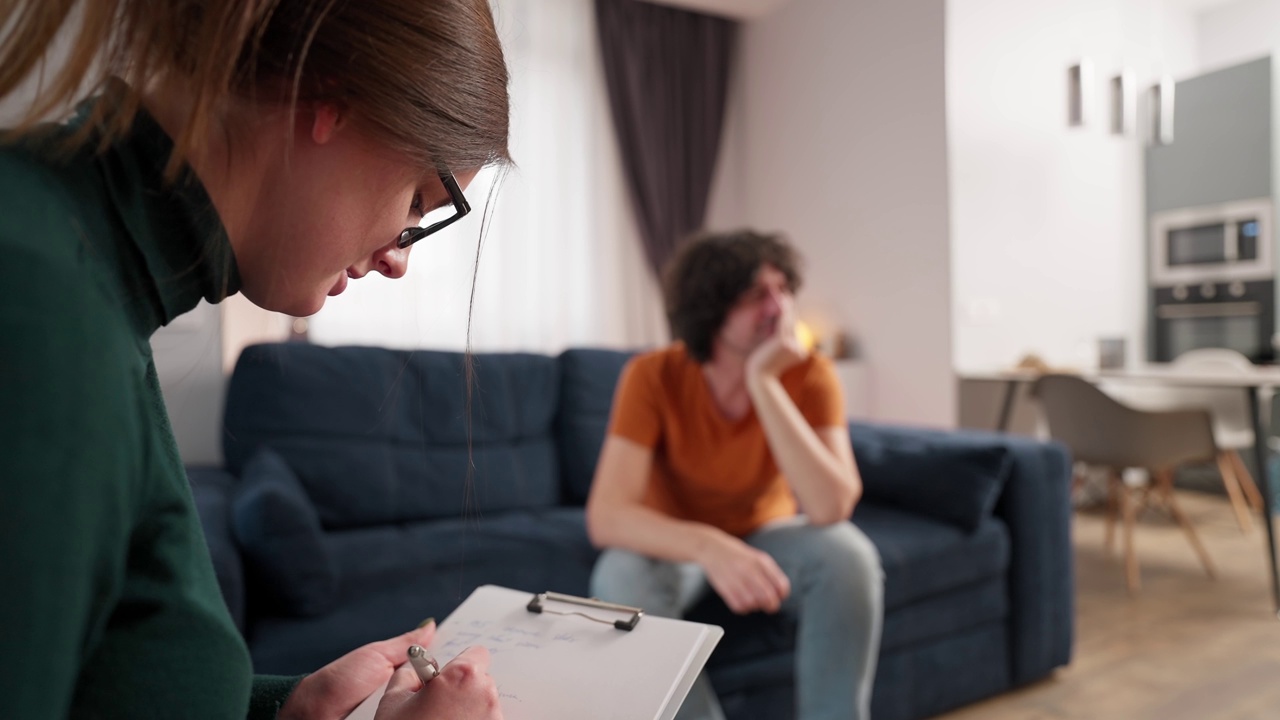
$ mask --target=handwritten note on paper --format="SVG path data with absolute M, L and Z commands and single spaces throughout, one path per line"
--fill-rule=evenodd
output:
M 505 720 L 583 719 L 588 720 L 654 720 L 660 716 L 699 651 L 708 640 L 707 626 L 655 618 L 644 618 L 633 631 L 624 631 L 580 617 L 530 613 L 525 607 L 531 594 L 493 586 L 480 587 L 442 623 L 429 650 L 442 666 L 471 646 L 484 646 L 491 655 L 490 673 L 497 685 Z M 377 701 L 360 706 L 356 713 L 369 709 L 367 717 L 353 713 L 348 720 L 372 720 Z

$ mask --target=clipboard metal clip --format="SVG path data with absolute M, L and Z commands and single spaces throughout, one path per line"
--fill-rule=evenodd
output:
M 526 607 L 529 612 L 562 615 L 576 615 L 598 623 L 608 624 L 620 630 L 631 631 L 636 627 L 644 613 L 644 609 L 553 592 L 544 592 L 534 595 Z M 583 612 L 573 611 L 566 612 L 547 609 L 545 605 L 549 602 L 562 603 L 587 607 L 610 612 L 630 614 L 630 619 L 624 619 L 606 620 Z

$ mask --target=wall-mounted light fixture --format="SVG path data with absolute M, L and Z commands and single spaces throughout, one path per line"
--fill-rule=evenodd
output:
M 1172 143 L 1174 139 L 1174 127 L 1175 87 L 1172 78 L 1166 75 L 1150 88 L 1149 94 L 1150 144 L 1155 145 L 1167 145 Z
M 1086 59 L 1082 59 L 1068 68 L 1067 74 L 1068 96 L 1068 116 L 1067 120 L 1070 127 L 1083 127 L 1087 125 L 1091 112 L 1091 106 L 1093 71 L 1091 62 Z
M 1130 69 L 1124 69 L 1118 74 L 1112 77 L 1110 83 L 1111 116 L 1110 121 L 1110 132 L 1114 135 L 1127 136 L 1133 131 L 1136 114 L 1136 97 L 1134 75 Z

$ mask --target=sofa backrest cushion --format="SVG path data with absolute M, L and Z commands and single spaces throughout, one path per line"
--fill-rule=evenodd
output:
M 326 529 L 364 527 L 514 509 L 535 509 L 556 505 L 559 500 L 559 469 L 552 429 L 560 384 L 555 357 L 529 354 L 475 354 L 473 395 L 469 398 L 463 353 L 356 347 L 331 348 L 292 343 L 251 346 L 242 352 L 229 385 L 224 424 L 224 454 L 228 468 L 236 474 L 259 445 L 269 444 L 297 474 Z
M 976 530 L 984 518 L 991 515 L 1010 470 L 1011 460 L 1006 446 L 988 442 L 974 442 L 952 433 L 940 433 L 927 430 L 885 432 L 870 424 L 850 423 L 850 435 L 858 468 L 863 482 L 865 500 L 887 504 L 934 518 L 970 532 Z
M 250 602 L 271 613 L 302 617 L 314 617 L 328 612 L 337 600 L 338 580 L 337 566 L 324 545 L 323 532 L 314 508 L 296 477 L 283 458 L 264 445 L 245 465 L 240 482 L 235 487 L 231 502 L 231 521 L 233 536 L 243 552 L 252 586 L 264 595 L 260 598 L 250 598 Z
M 585 503 L 605 436 L 615 389 L 623 368 L 635 352 L 598 349 L 572 349 L 560 354 L 560 397 L 556 428 L 564 485 L 564 503 L 578 505 Z

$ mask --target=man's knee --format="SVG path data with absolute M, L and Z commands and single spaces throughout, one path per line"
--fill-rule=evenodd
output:
M 840 523 L 843 527 L 842 537 L 843 541 L 844 553 L 851 567 L 857 573 L 882 583 L 884 575 L 879 553 L 873 542 L 859 529 L 850 522 Z
M 620 593 L 626 594 L 632 586 L 650 584 L 647 580 L 652 573 L 650 559 L 627 550 L 607 549 L 597 559 L 591 577 L 591 594 L 604 600 L 615 601 L 613 597 Z
M 879 554 L 874 545 L 864 533 L 849 522 L 828 526 L 822 534 L 817 550 L 821 557 L 822 572 L 832 584 L 858 595 L 867 595 L 873 601 L 882 595 L 884 575 Z
M 679 579 L 677 569 L 671 564 L 625 550 L 609 549 L 601 554 L 593 570 L 590 585 L 591 595 L 605 601 L 642 607 L 651 614 L 662 616 L 678 616 Z

